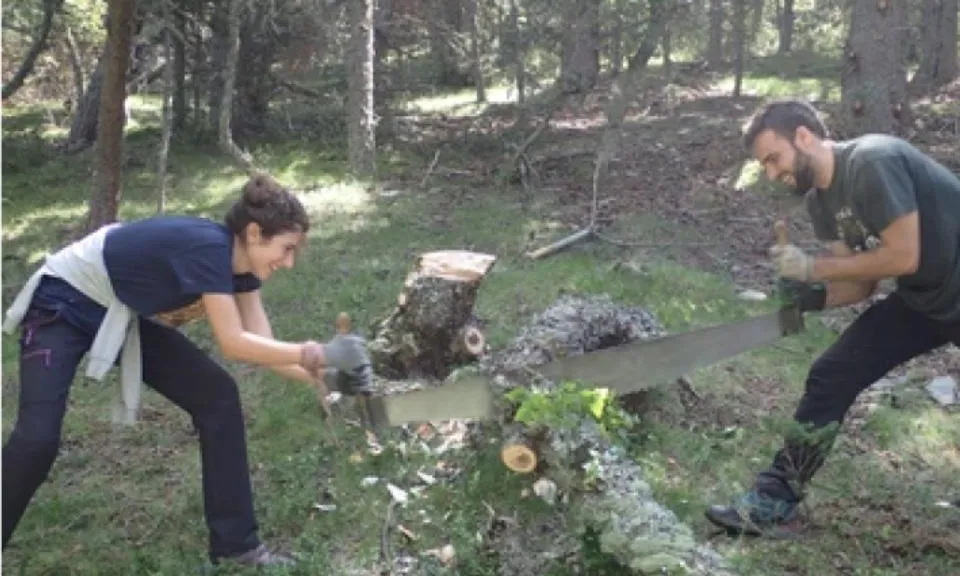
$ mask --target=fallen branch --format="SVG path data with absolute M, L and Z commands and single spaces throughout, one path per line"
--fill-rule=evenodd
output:
M 441 149 L 438 148 L 431 163 L 430 164 L 420 184 L 421 189 L 425 187 L 427 182 L 433 171 L 436 166 L 440 156 Z
M 344 81 L 340 79 L 336 79 L 326 82 L 315 88 L 311 88 L 299 83 L 289 80 L 282 79 L 277 74 L 271 74 L 270 76 L 278 86 L 286 89 L 291 92 L 312 98 L 321 99 L 327 96 L 321 91 L 333 88 L 343 86 Z
M 527 257 L 531 259 L 539 259 L 553 254 L 588 237 L 595 235 L 595 231 L 589 228 L 585 228 L 552 244 L 528 253 Z

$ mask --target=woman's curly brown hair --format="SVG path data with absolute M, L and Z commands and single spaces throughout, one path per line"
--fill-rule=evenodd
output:
M 225 223 L 234 234 L 243 238 L 246 227 L 253 221 L 260 226 L 262 236 L 266 239 L 285 232 L 301 232 L 305 234 L 309 231 L 309 218 L 305 209 L 297 197 L 268 174 L 257 173 L 243 187 L 241 198 L 230 208 L 225 217 Z

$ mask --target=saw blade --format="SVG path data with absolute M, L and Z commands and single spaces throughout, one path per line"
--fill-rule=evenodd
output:
M 621 345 L 552 361 L 528 368 L 555 381 L 574 380 L 594 388 L 609 388 L 623 394 L 640 391 L 661 384 L 674 381 L 696 369 L 708 366 L 800 331 L 803 327 L 802 316 L 796 307 L 788 307 L 775 312 L 736 322 L 704 328 L 650 340 L 638 340 Z M 494 395 L 487 375 L 469 374 L 454 382 L 437 387 L 421 389 L 395 395 L 370 397 L 365 403 L 369 419 L 375 427 L 400 425 L 412 422 L 439 421 L 454 419 L 487 419 L 494 415 Z
M 489 385 L 489 377 L 471 374 L 451 383 L 446 383 L 438 387 L 424 388 L 387 396 L 375 396 L 367 398 L 365 407 L 370 421 L 374 427 L 395 426 L 413 422 L 424 422 L 457 419 L 483 420 L 491 417 L 494 412 L 494 395 Z
M 622 345 L 553 361 L 530 369 L 555 381 L 566 380 L 580 381 L 592 387 L 612 389 L 622 394 L 643 390 L 663 383 L 672 382 L 696 369 L 708 366 L 779 339 L 798 329 L 791 308 L 747 319 L 742 321 L 709 327 L 650 340 L 639 340 Z

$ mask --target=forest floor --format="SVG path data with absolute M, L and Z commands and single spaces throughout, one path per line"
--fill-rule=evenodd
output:
M 604 125 L 605 88 L 560 109 L 526 154 L 534 170 L 524 185 L 503 176 L 513 149 L 534 130 L 535 121 L 514 129 L 514 104 L 475 105 L 439 100 L 394 116 L 392 136 L 381 148 L 379 184 L 368 185 L 345 178 L 345 150 L 337 122 L 278 122 L 291 128 L 249 146 L 258 164 L 301 193 L 316 218 L 310 242 L 295 269 L 281 274 L 263 289 L 275 333 L 286 339 L 329 338 L 337 311 L 348 310 L 366 335 L 388 313 L 417 254 L 431 249 L 474 249 L 499 257 L 480 291 L 476 309 L 493 348 L 505 346 L 529 320 L 563 293 L 607 293 L 618 303 L 647 307 L 670 332 L 745 317 L 766 305 L 740 296 L 746 289 L 770 294 L 774 274 L 766 256 L 776 218 L 788 218 L 792 240 L 816 250 L 808 219 L 796 200 L 761 180 L 739 145 L 739 126 L 765 96 L 792 95 L 819 99 L 828 111 L 836 99 L 836 83 L 789 60 L 771 60 L 746 79 L 741 98 L 731 98 L 729 78 L 690 70 L 666 78 L 652 70 L 628 116 L 606 181 L 598 193 L 597 221 L 608 241 L 592 240 L 538 261 L 524 255 L 582 227 L 589 222 L 594 158 Z M 744 575 L 947 575 L 960 573 L 960 510 L 942 504 L 958 498 L 960 417 L 930 399 L 924 387 L 933 376 L 960 376 L 960 353 L 951 346 L 906 364 L 856 400 L 833 453 L 811 487 L 798 538 L 780 541 L 719 537 L 702 516 L 706 506 L 736 497 L 779 447 L 778 427 L 792 415 L 811 362 L 866 305 L 809 316 L 805 333 L 690 375 L 695 403 L 670 386 L 656 391 L 630 445 L 657 497 Z M 386 435 L 376 451 L 347 417 L 337 417 L 333 442 L 311 390 L 272 374 L 228 363 L 240 383 L 247 421 L 251 470 L 262 537 L 303 556 L 293 574 L 376 574 L 388 562 L 396 574 L 498 575 L 497 525 L 536 524 L 563 512 L 527 494 L 536 477 L 512 474 L 500 464 L 496 449 L 466 445 L 462 423 L 439 423 L 422 436 Z M 204 570 L 206 543 L 196 438 L 188 417 L 155 393 L 146 393 L 142 424 L 132 430 L 113 430 L 108 409 L 115 381 L 101 386 L 78 377 L 70 398 L 60 457 L 2 557 L 10 574 L 188 574 Z M 44 107 L 6 107 L 3 120 L 3 305 L 42 255 L 63 241 L 85 212 L 93 181 L 93 151 L 65 157 L 54 148 L 64 123 Z M 182 136 L 172 146 L 167 211 L 221 217 L 245 178 L 212 146 Z M 143 217 L 155 212 L 158 108 L 152 100 L 139 100 L 128 132 L 121 218 Z M 925 127 L 910 139 L 960 173 L 960 82 L 915 105 Z M 18 391 L 16 338 L 3 335 L 3 438 L 15 422 Z M 578 557 L 558 559 L 552 574 L 623 574 L 586 537 Z M 214 349 L 207 327 L 201 322 L 186 329 L 204 348 Z M 409 503 L 393 508 L 388 483 L 407 491 Z M 441 557 L 446 544 L 456 552 L 452 563 Z

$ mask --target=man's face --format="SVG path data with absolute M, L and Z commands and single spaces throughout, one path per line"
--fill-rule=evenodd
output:
M 798 148 L 794 142 L 783 137 L 770 130 L 765 130 L 758 135 L 754 142 L 753 151 L 755 158 L 761 163 L 768 179 L 779 182 L 790 188 L 796 195 L 804 195 L 814 184 L 815 174 L 812 164 L 812 157 Z

